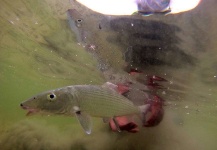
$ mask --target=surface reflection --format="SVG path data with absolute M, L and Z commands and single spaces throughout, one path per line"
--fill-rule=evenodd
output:
M 192 56 L 186 53 L 182 49 L 177 46 L 182 40 L 177 36 L 177 32 L 181 32 L 180 28 L 174 25 L 170 25 L 159 21 L 136 19 L 126 18 L 119 18 L 117 19 L 111 20 L 110 25 L 111 23 L 111 29 L 118 33 L 116 41 L 124 41 L 119 43 L 121 44 L 129 46 L 124 53 L 127 62 L 131 65 L 136 64 L 137 67 L 145 66 L 150 65 L 164 65 L 176 67 L 180 67 L 183 65 L 193 65 L 196 59 Z

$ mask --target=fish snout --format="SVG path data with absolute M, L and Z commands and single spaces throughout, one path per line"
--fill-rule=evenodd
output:
M 38 112 L 40 111 L 38 109 L 32 108 L 23 104 L 23 103 L 20 103 L 20 107 L 25 110 L 27 110 L 27 113 L 26 116 L 28 116 Z M 25 102 L 24 102 L 25 103 Z
M 22 104 L 21 102 L 20 107 L 24 109 L 29 109 L 27 107 L 23 105 L 23 102 Z

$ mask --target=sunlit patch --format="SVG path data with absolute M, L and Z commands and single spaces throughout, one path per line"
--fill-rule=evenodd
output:
M 87 7 L 93 10 L 94 11 L 104 14 L 111 15 L 130 15 L 138 11 L 138 3 L 141 1 L 137 2 L 136 0 L 75 0 Z M 171 13 L 178 13 L 186 11 L 193 9 L 199 4 L 201 0 L 170 0 L 170 7 L 172 11 Z M 151 3 L 152 6 L 154 2 L 148 2 L 147 0 L 147 3 Z M 154 3 L 158 3 L 160 2 L 156 2 Z M 145 0 L 144 2 L 141 3 L 145 3 Z M 164 3 L 161 4 L 164 5 Z M 155 0 L 158 1 L 160 0 Z
M 202 0 L 171 0 L 170 6 L 172 11 L 172 13 L 178 13 L 186 11 L 188 11 L 195 8 L 200 2 Z
M 91 9 L 94 11 L 104 14 L 113 15 L 130 15 L 137 10 L 137 5 L 135 1 L 136 0 L 127 0 L 129 1 L 123 0 L 90 0 L 75 0 L 82 4 Z

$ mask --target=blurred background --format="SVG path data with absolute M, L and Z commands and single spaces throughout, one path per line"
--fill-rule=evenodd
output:
M 217 93 L 217 55 L 216 4 L 215 0 L 202 1 L 198 7 L 191 11 L 173 15 L 154 15 L 147 17 L 137 15 L 127 16 L 112 16 L 99 14 L 77 3 L 66 0 L 43 0 L 39 1 L 27 0 L 0 0 L 0 7 L 0 113 L 0 146 L 2 150 L 20 150 L 37 149 L 45 150 L 52 149 L 79 150 L 101 149 L 108 150 L 116 149 L 125 150 L 129 149 L 174 150 L 216 150 L 217 126 Z M 129 80 L 134 80 L 128 73 L 132 68 L 144 72 L 139 78 L 144 81 L 150 75 L 156 75 L 169 81 L 162 84 L 166 87 L 155 92 L 165 100 L 165 112 L 163 120 L 158 126 L 150 128 L 143 128 L 140 132 L 135 134 L 126 132 L 118 133 L 111 132 L 108 125 L 103 123 L 101 119 L 94 118 L 94 126 L 93 133 L 89 136 L 85 134 L 77 121 L 75 117 L 55 116 L 43 116 L 37 115 L 29 117 L 24 116 L 26 112 L 19 107 L 20 102 L 38 93 L 51 89 L 74 84 L 102 84 L 107 81 L 115 83 L 122 83 Z M 141 103 L 142 96 L 132 99 L 137 103 Z M 68 9 L 73 9 L 71 16 L 66 14 Z M 69 21 L 78 23 L 73 24 Z

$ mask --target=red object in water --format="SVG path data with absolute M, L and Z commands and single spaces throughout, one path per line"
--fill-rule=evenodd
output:
M 154 95 L 152 100 L 148 101 L 147 104 L 150 104 L 149 114 L 151 114 L 145 119 L 147 119 L 143 126 L 146 127 L 150 127 L 157 126 L 162 120 L 164 115 L 164 111 L 163 107 L 164 101 L 163 99 L 156 95 Z M 139 131 L 138 125 L 134 122 L 129 117 L 125 116 L 120 116 L 122 117 L 115 117 L 115 119 L 121 131 L 127 131 L 133 133 L 135 133 Z M 117 132 L 118 130 L 113 120 L 111 119 L 109 123 L 110 127 L 111 127 L 112 131 Z
M 131 75 L 135 75 L 139 73 L 143 73 L 143 72 L 136 69 L 132 69 L 132 67 L 128 73 Z
M 118 93 L 123 94 L 127 93 L 128 91 L 129 93 L 129 86 L 127 85 L 122 84 L 118 83 L 119 84 L 115 84 L 117 85 L 117 89 Z
M 139 131 L 139 129 L 136 123 L 133 122 L 130 118 L 126 116 L 121 116 L 123 117 L 115 117 L 115 119 L 121 131 L 125 130 L 126 131 L 134 133 Z M 126 85 L 119 83 L 115 85 L 117 85 L 117 90 L 120 94 L 124 94 L 128 92 L 129 92 L 129 85 Z M 111 131 L 117 132 L 118 130 L 113 120 L 111 119 L 109 123 L 110 127 L 113 130 Z M 130 82 L 127 84 L 131 84 Z
M 157 81 L 161 81 L 159 82 L 164 81 L 166 82 L 167 80 L 158 76 L 152 75 L 154 76 L 150 76 L 146 77 L 148 78 L 147 82 L 147 86 L 152 89 L 162 89 L 165 87 L 163 86 L 158 83 L 155 82 Z
M 164 89 L 166 88 L 158 83 L 154 83 L 156 82 L 152 83 L 148 83 L 147 86 L 151 89 Z
M 153 81 L 167 81 L 167 80 L 161 77 L 153 75 L 154 76 L 148 76 L 149 79 Z
M 164 100 L 158 96 L 156 94 L 153 98 L 153 99 L 148 102 L 146 102 L 150 104 L 150 110 L 149 108 L 150 114 L 150 115 L 147 119 L 147 120 L 144 125 L 146 127 L 152 127 L 157 125 L 162 121 L 164 114 L 163 104 Z
M 122 116 L 120 117 L 115 117 L 115 119 L 121 131 L 127 131 L 133 133 L 135 133 L 139 131 L 139 129 L 136 123 L 134 123 L 131 119 L 126 116 Z M 117 132 L 118 130 L 113 120 L 111 119 L 109 123 L 110 127 L 112 130 L 112 131 Z
M 162 121 L 164 114 L 164 108 L 163 110 L 164 101 L 163 99 L 156 95 L 153 95 L 152 99 L 147 101 L 146 104 L 150 104 L 150 107 L 148 112 L 145 117 L 146 119 L 146 120 L 143 125 L 145 127 L 151 127 L 156 126 Z M 133 133 L 135 133 L 139 131 L 138 125 L 130 118 L 126 116 L 123 116 L 119 117 L 115 117 L 116 122 L 118 125 L 121 131 L 127 131 Z M 154 81 L 168 81 L 163 78 L 156 76 L 148 76 L 147 85 L 153 89 L 154 90 L 156 90 L 162 88 L 164 87 Z M 121 94 L 123 94 L 130 91 L 128 90 L 130 90 L 128 85 L 121 84 L 117 84 L 117 91 Z M 113 131 L 117 132 L 118 130 L 113 120 L 111 119 L 109 123 L 110 126 L 112 130 Z M 132 69 L 131 70 L 131 71 L 135 71 L 135 73 L 142 73 L 142 72 Z

